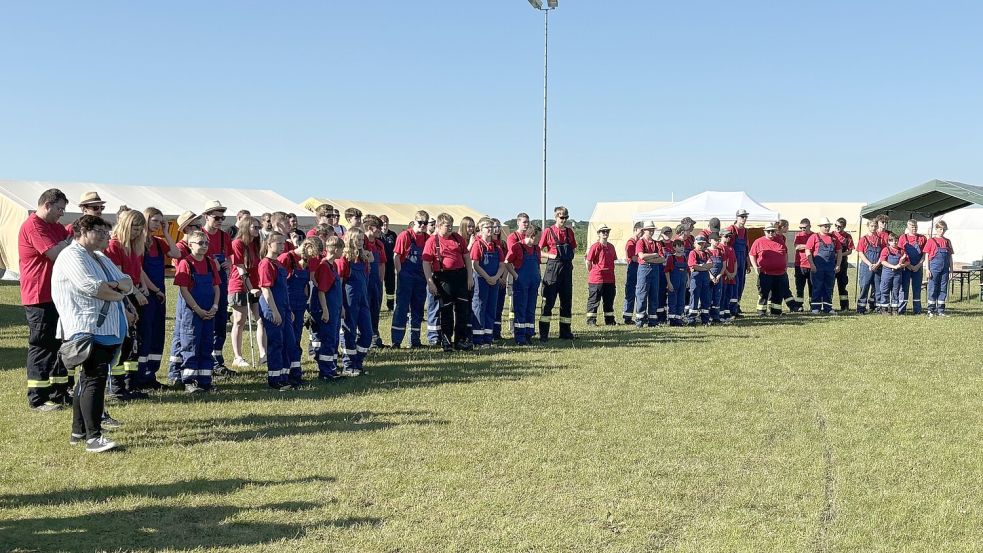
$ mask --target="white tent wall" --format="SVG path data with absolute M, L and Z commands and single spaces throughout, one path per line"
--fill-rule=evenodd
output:
M 263 212 L 282 211 L 295 213 L 302 228 L 314 225 L 314 215 L 301 206 L 271 190 L 218 188 L 111 185 L 96 183 L 68 183 L 56 182 L 0 180 L 0 271 L 4 280 L 18 280 L 17 234 L 22 223 L 37 206 L 37 200 L 44 191 L 51 188 L 59 188 L 69 199 L 66 212 L 60 221 L 66 224 L 74 221 L 82 214 L 77 204 L 83 192 L 96 191 L 106 203 L 105 218 L 115 222 L 115 214 L 121 205 L 140 210 L 150 206 L 159 208 L 168 220 L 173 220 L 185 210 L 191 210 L 199 214 L 208 201 L 217 200 L 228 208 L 225 228 L 233 226 L 236 212 L 241 209 L 247 209 L 256 217 Z
M 690 217 L 699 222 L 717 218 L 723 223 L 734 220 L 736 213 L 743 209 L 749 213 L 748 222 L 767 222 L 776 220 L 780 214 L 767 208 L 754 200 L 744 192 L 730 192 L 706 191 L 681 200 L 668 206 L 653 210 L 646 210 L 636 213 L 634 217 L 635 221 L 651 220 L 656 221 L 678 221 L 685 217 Z
M 953 260 L 956 265 L 972 265 L 979 266 L 983 260 L 983 206 L 969 206 L 935 218 L 935 222 L 943 219 L 948 227 L 946 237 L 951 241 L 954 251 Z M 919 232 L 929 237 L 934 227 L 934 221 L 919 222 Z
M 386 215 L 390 220 L 390 228 L 395 232 L 401 232 L 415 216 L 416 211 L 425 210 L 432 218 L 445 211 L 453 217 L 456 226 L 464 216 L 471 216 L 476 222 L 485 215 L 467 205 L 439 204 L 413 204 L 386 202 L 373 202 L 356 200 L 316 197 L 310 197 L 301 203 L 307 210 L 314 211 L 320 204 L 328 204 L 339 211 L 343 220 L 346 208 L 354 207 L 361 210 L 363 214 Z M 499 216 L 500 220 L 504 221 L 512 218 L 512 216 Z M 341 224 L 347 225 L 342 219 Z
M 587 239 L 588 243 L 595 242 L 597 229 L 604 225 L 610 226 L 611 230 L 608 240 L 615 246 L 619 260 L 623 259 L 625 242 L 631 237 L 634 223 L 633 217 L 638 211 L 658 209 L 670 205 L 671 201 L 634 201 L 630 202 L 597 202 L 589 220 Z

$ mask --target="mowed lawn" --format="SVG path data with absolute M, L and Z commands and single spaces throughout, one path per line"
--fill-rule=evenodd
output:
M 220 384 L 219 393 L 198 399 L 173 390 L 144 401 L 109 407 L 126 426 L 112 433 L 123 448 L 97 456 L 68 445 L 70 413 L 29 413 L 24 397 L 26 328 L 16 286 L 0 285 L 0 550 L 50 551 L 185 550 L 288 551 L 978 551 L 983 549 L 983 375 L 983 310 L 976 299 L 950 303 L 951 318 L 786 316 L 779 321 L 750 318 L 730 327 L 637 330 L 623 326 L 588 330 L 584 325 L 585 273 L 577 267 L 575 342 L 447 355 L 431 350 L 373 352 L 367 362 L 374 374 L 334 384 L 315 383 L 290 395 L 269 391 L 259 368 Z M 753 287 L 744 304 L 753 311 Z

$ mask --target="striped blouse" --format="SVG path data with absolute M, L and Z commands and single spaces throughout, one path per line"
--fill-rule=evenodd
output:
M 52 297 L 59 315 L 59 322 L 56 336 L 60 339 L 68 339 L 80 333 L 88 333 L 97 336 L 116 336 L 121 328 L 127 328 L 121 302 L 111 302 L 116 304 L 109 309 L 107 316 L 102 325 L 97 324 L 100 313 L 106 301 L 95 297 L 102 283 L 112 281 L 129 280 L 101 251 L 91 254 L 75 241 L 59 254 L 54 264 L 52 276 Z M 93 255 L 98 256 L 102 263 L 96 260 Z

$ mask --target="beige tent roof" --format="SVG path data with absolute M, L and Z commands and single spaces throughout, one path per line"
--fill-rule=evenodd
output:
M 268 211 L 282 211 L 296 213 L 301 226 L 310 227 L 314 222 L 314 215 L 295 203 L 271 190 L 251 189 L 113 185 L 94 183 L 66 183 L 56 182 L 0 180 L 0 278 L 17 280 L 18 266 L 17 236 L 21 225 L 30 213 L 36 210 L 38 197 L 47 189 L 57 188 L 63 191 L 69 199 L 65 215 L 60 221 L 66 224 L 72 222 L 82 214 L 76 203 L 84 192 L 97 191 L 106 203 L 106 218 L 114 222 L 117 209 L 122 205 L 141 210 L 149 206 L 158 207 L 169 220 L 174 220 L 182 212 L 189 209 L 199 213 L 207 201 L 217 200 L 229 208 L 228 215 L 234 216 L 239 209 L 248 209 L 255 215 Z M 233 221 L 227 219 L 226 226 L 230 226 Z
M 416 212 L 420 210 L 427 211 L 431 217 L 435 217 L 440 213 L 445 212 L 454 217 L 455 224 L 465 216 L 470 216 L 476 221 L 486 215 L 468 206 L 444 204 L 412 204 L 340 199 L 332 199 L 321 197 L 311 197 L 302 202 L 302 206 L 313 212 L 319 204 L 329 204 L 342 213 L 342 218 L 345 210 L 352 207 L 361 210 L 363 214 L 386 215 L 390 220 L 390 228 L 396 232 L 403 230 L 414 217 Z

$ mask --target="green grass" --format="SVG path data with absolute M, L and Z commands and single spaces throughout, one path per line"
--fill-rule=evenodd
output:
M 161 550 L 312 551 L 856 551 L 978 551 L 983 549 L 983 490 L 980 309 L 977 299 L 949 304 L 954 316 L 945 320 L 908 317 L 787 317 L 779 323 L 749 319 L 729 328 L 636 330 L 625 327 L 589 329 L 583 326 L 584 282 L 577 282 L 576 342 L 528 349 L 505 348 L 448 356 L 429 351 L 382 351 L 369 357 L 373 375 L 330 385 L 316 385 L 288 396 L 268 391 L 259 369 L 221 385 L 220 393 L 198 400 L 173 391 L 110 409 L 126 426 L 112 434 L 125 447 L 111 454 L 89 455 L 67 444 L 71 413 L 33 414 L 24 405 L 26 332 L 15 286 L 0 286 L 0 404 L 5 405 L 0 439 L 0 550 L 73 551 Z

